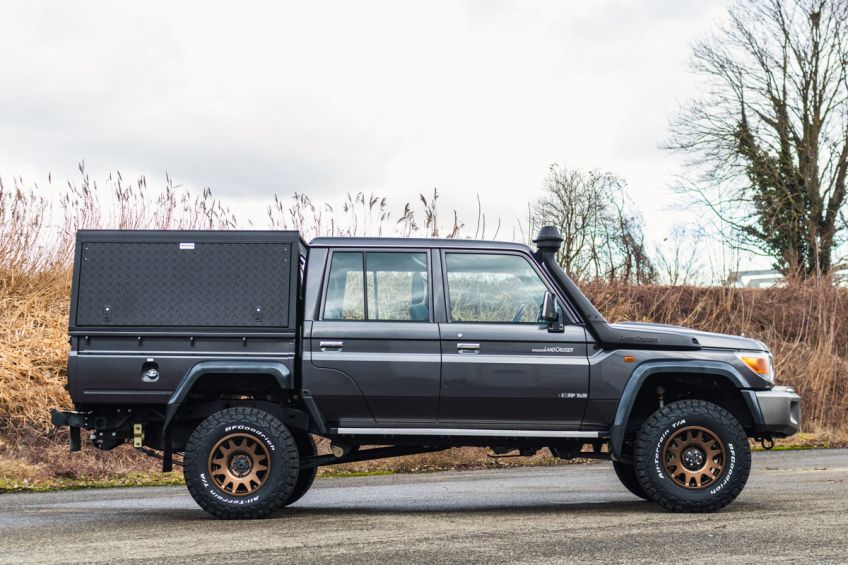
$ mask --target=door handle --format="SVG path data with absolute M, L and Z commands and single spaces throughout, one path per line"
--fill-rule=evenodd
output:
M 341 350 L 343 346 L 343 341 L 320 341 L 319 345 L 322 350 L 326 350 L 328 349 L 335 350 Z
M 478 353 L 480 347 L 480 343 L 457 343 L 457 349 L 459 353 Z

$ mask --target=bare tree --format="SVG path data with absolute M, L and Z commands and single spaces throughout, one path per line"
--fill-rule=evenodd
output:
M 699 277 L 702 267 L 700 262 L 699 251 L 701 240 L 700 235 L 682 225 L 676 225 L 669 236 L 664 238 L 662 242 L 656 248 L 654 256 L 654 262 L 658 271 L 660 279 L 665 283 L 674 286 L 704 282 Z
M 558 255 L 559 262 L 571 276 L 580 280 L 603 279 L 643 283 L 655 282 L 657 273 L 645 250 L 642 220 L 635 207 L 625 194 L 623 180 L 610 173 L 590 172 L 567 168 L 555 164 L 550 167 L 545 183 L 543 196 L 531 205 L 533 230 L 542 225 L 555 225 L 565 239 Z
M 686 105 L 672 125 L 673 136 L 669 146 L 686 154 L 696 179 L 680 189 L 693 192 L 702 203 L 739 231 L 750 245 L 775 259 L 775 267 L 789 275 L 812 276 L 828 272 L 845 227 L 840 225 L 840 214 L 845 204 L 848 157 L 848 0 L 741 0 L 730 9 L 728 22 L 713 36 L 694 45 L 692 67 L 707 81 L 706 95 Z

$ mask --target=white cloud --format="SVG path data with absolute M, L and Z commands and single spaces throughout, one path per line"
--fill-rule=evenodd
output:
M 499 216 L 510 226 L 536 195 L 550 162 L 610 169 L 624 176 L 647 218 L 651 235 L 660 238 L 675 219 L 663 210 L 671 196 L 663 192 L 678 164 L 658 148 L 676 103 L 696 93 L 685 65 L 691 40 L 712 28 L 725 5 L 692 0 L 573 2 L 475 2 L 283 2 L 5 3 L 0 8 L 0 53 L 0 124 L 0 175 L 73 177 L 76 163 L 84 158 L 93 176 L 112 170 L 161 176 L 167 171 L 180 183 L 210 188 L 247 214 L 257 214 L 256 202 L 298 191 L 319 199 L 338 199 L 343 193 L 363 191 L 385 195 L 397 206 L 439 186 L 445 204 L 472 221 L 478 192 L 490 217 Z

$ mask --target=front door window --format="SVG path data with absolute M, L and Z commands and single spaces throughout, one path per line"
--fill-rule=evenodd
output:
M 458 253 L 445 253 L 451 322 L 517 323 L 538 324 L 540 310 L 547 288 L 537 273 L 525 258 L 517 255 Z

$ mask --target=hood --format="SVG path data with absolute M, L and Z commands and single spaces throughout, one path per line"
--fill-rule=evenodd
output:
M 688 339 L 695 339 L 701 348 L 708 348 L 742 350 L 769 351 L 767 346 L 759 340 L 742 336 L 705 332 L 679 326 L 661 324 L 634 322 L 619 322 L 608 325 L 613 329 L 620 330 L 637 330 L 653 332 L 664 334 L 684 336 Z

